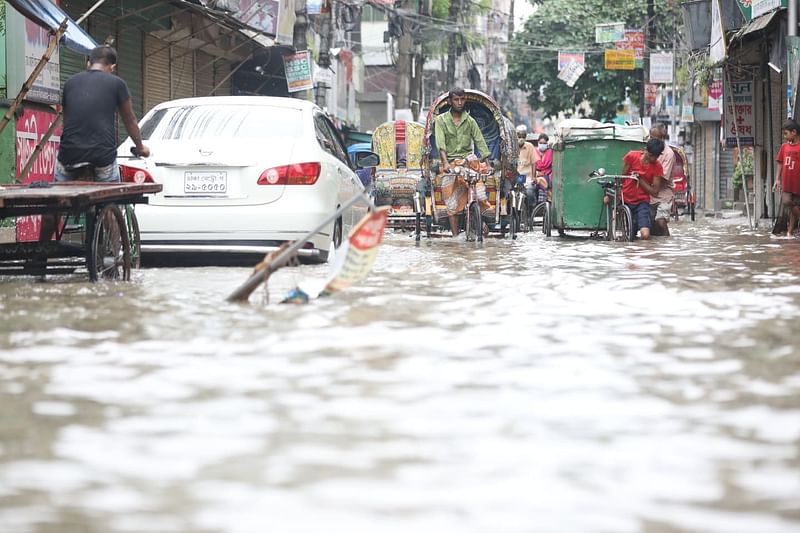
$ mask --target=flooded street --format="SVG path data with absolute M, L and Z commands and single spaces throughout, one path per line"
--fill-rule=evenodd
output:
M 326 275 L 327 265 L 282 269 L 270 282 L 272 304 L 262 308 L 260 290 L 247 305 L 225 304 L 225 297 L 248 277 L 248 267 L 148 268 L 134 273 L 134 282 L 89 284 L 81 276 L 41 283 L 30 278 L 4 279 L 0 284 L 0 525 L 1 533 L 254 532 L 440 533 L 535 532 L 797 532 L 800 522 L 800 241 L 772 239 L 766 228 L 750 232 L 744 220 L 701 220 L 673 225 L 674 238 L 621 244 L 527 234 L 516 242 L 489 239 L 483 246 L 445 238 L 416 243 L 407 234 L 388 235 L 370 277 L 360 286 L 302 307 L 275 303 L 298 281 Z

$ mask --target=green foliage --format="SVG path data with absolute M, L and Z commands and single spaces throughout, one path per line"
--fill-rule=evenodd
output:
M 752 148 L 748 147 L 744 147 L 739 157 L 732 177 L 732 181 L 734 188 L 738 189 L 742 187 L 743 180 L 744 176 L 753 176 L 754 172 L 754 157 Z
M 439 57 L 447 54 L 448 33 L 443 30 L 445 25 L 449 30 L 448 15 L 451 0 L 432 0 L 431 16 L 437 23 L 426 29 L 424 33 L 424 40 L 427 53 L 432 57 Z M 459 48 L 464 49 L 473 49 L 481 47 L 485 44 L 485 38 L 474 31 L 476 15 L 485 13 L 491 9 L 491 0 L 460 0 L 461 9 L 458 17 L 460 25 L 468 29 L 458 34 L 460 39 Z
M 606 0 L 528 0 L 539 7 L 525 23 L 524 30 L 516 34 L 509 48 L 509 83 L 514 87 L 529 91 L 529 104 L 544 111 L 546 115 L 554 116 L 562 111 L 571 112 L 585 100 L 592 108 L 592 119 L 611 120 L 616 114 L 616 108 L 624 99 L 626 86 L 631 88 L 630 95 L 634 105 L 638 105 L 642 89 L 642 73 L 640 69 L 632 71 L 604 70 L 603 49 L 611 46 L 594 43 L 595 25 L 599 23 L 625 22 L 627 28 L 644 28 L 647 0 L 631 0 L 624 2 L 610 2 Z M 653 42 L 657 48 L 671 48 L 679 13 L 678 2 L 668 8 L 668 0 L 655 0 L 656 26 Z M 557 57 L 559 51 L 582 51 L 586 53 L 586 71 L 572 89 L 558 78 Z

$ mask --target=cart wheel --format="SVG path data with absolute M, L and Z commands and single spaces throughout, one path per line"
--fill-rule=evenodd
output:
M 141 244 L 140 231 L 137 219 L 133 205 L 129 204 L 125 206 L 125 212 L 126 224 L 131 252 L 131 269 L 139 269 L 141 265 Z
M 612 235 L 610 240 L 628 242 L 634 241 L 635 236 L 633 232 L 632 215 L 629 207 L 624 204 L 616 208 L 615 215 L 614 233 L 609 225 L 609 235 Z
M 88 249 L 87 265 L 91 282 L 95 282 L 101 279 L 122 279 L 126 281 L 130 279 L 131 259 L 131 250 L 123 214 L 117 205 L 112 204 L 106 206 L 101 209 L 95 219 L 92 240 Z
M 542 202 L 542 230 L 543 234 L 547 237 L 552 237 L 552 226 L 551 219 L 550 206 L 549 202 Z

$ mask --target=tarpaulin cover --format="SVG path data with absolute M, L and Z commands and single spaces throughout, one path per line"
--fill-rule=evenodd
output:
M 27 18 L 39 25 L 51 31 L 56 31 L 67 16 L 58 6 L 48 0 L 7 0 L 14 8 Z M 67 29 L 61 40 L 66 47 L 78 53 L 87 54 L 98 45 L 84 30 L 71 19 L 69 19 Z

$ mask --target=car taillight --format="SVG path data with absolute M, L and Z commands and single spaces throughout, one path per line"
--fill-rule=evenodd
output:
M 123 165 L 119 165 L 119 168 L 122 182 L 142 184 L 140 183 L 155 183 L 150 173 L 145 170 L 139 168 Z
M 257 183 L 260 185 L 313 185 L 318 180 L 321 168 L 320 164 L 316 162 L 308 162 L 281 166 L 268 169 L 263 172 L 258 179 Z

